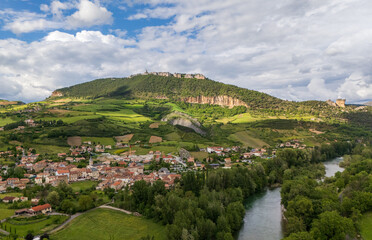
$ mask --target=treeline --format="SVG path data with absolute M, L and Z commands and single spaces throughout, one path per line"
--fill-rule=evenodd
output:
M 159 181 L 151 185 L 143 181 L 135 182 L 130 191 L 127 189 L 115 195 L 115 206 L 126 209 L 139 212 L 167 226 L 167 239 L 234 239 L 232 235 L 240 229 L 245 214 L 245 210 L 243 204 L 244 199 L 266 187 L 267 183 L 264 169 L 260 164 L 251 168 L 240 167 L 229 170 L 219 170 L 207 172 L 189 172 L 185 173 L 177 184 L 177 188 L 170 191 L 165 189 L 163 182 Z
M 324 170 L 321 165 L 315 165 L 318 163 L 346 154 L 350 154 L 352 150 L 355 145 L 350 142 L 334 142 L 330 144 L 323 144 L 319 147 L 315 147 L 312 149 L 301 150 L 297 149 L 285 149 L 278 151 L 275 158 L 269 159 L 266 161 L 264 163 L 265 170 L 268 176 L 268 183 L 270 184 L 283 183 L 284 180 L 288 180 L 292 179 L 297 176 L 298 171 L 309 171 L 313 178 L 318 178 L 324 175 Z
M 353 239 L 359 230 L 358 223 L 362 213 L 372 210 L 372 148 L 357 146 L 350 155 L 345 155 L 343 166 L 347 167 L 343 173 L 337 173 L 335 177 L 329 178 L 322 182 L 318 181 L 309 174 L 302 175 L 290 180 L 285 180 L 282 187 L 282 203 L 286 210 L 284 215 L 287 219 L 286 230 L 286 240 L 327 239 L 343 240 L 347 238 Z

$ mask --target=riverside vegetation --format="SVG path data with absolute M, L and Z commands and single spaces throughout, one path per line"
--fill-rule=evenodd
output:
M 282 185 L 282 202 L 285 209 L 287 239 L 342 239 L 362 233 L 361 214 L 372 210 L 369 200 L 371 192 L 370 175 L 372 108 L 368 107 L 358 111 L 357 106 L 333 107 L 321 101 L 294 102 L 286 101 L 261 93 L 207 80 L 202 80 L 140 75 L 131 78 L 115 79 L 101 79 L 67 88 L 56 90 L 60 94 L 40 102 L 25 104 L 7 104 L 0 108 L 0 128 L 0 150 L 12 152 L 9 157 L 0 157 L 0 164 L 7 167 L 7 171 L 2 171 L 3 179 L 15 177 L 22 178 L 26 171 L 18 166 L 17 145 L 39 154 L 37 161 L 46 159 L 56 162 L 61 161 L 56 153 L 69 152 L 68 137 L 80 136 L 83 140 L 113 146 L 117 140 L 113 137 L 134 134 L 126 143 L 138 153 L 146 153 L 151 150 L 177 154 L 181 148 L 193 153 L 197 161 L 206 165 L 204 170 L 184 172 L 171 188 L 166 188 L 164 182 L 158 180 L 152 184 L 138 180 L 132 185 L 116 191 L 109 188 L 104 191 L 95 190 L 97 183 L 50 186 L 27 186 L 24 190 L 7 189 L 31 198 L 39 197 L 41 201 L 50 203 L 56 211 L 70 214 L 87 210 L 114 200 L 113 206 L 142 214 L 143 224 L 151 224 L 157 231 L 145 230 L 142 239 L 150 239 L 154 236 L 160 239 L 233 239 L 243 223 L 244 211 L 243 203 L 246 198 L 268 187 Z M 233 164 L 231 169 L 212 169 L 208 164 L 224 162 L 224 157 L 199 151 L 209 146 L 239 146 L 241 151 L 231 157 Z M 182 100 L 188 97 L 202 96 L 228 96 L 245 102 L 248 106 L 227 107 L 215 105 L 189 103 Z M 345 172 L 322 182 L 316 181 L 324 175 L 324 167 L 321 162 L 345 154 Z M 199 134 L 187 127 L 161 122 L 164 117 L 175 112 L 185 114 L 199 123 L 204 134 Z M 249 149 L 262 147 L 271 153 L 276 151 L 276 157 L 264 159 L 256 157 L 251 164 L 241 162 L 241 154 Z M 76 235 L 83 221 L 76 219 L 65 229 L 50 237 L 64 240 L 68 234 Z M 280 149 L 278 145 L 295 139 L 306 145 L 305 149 Z M 84 154 L 85 161 L 71 163 L 80 168 L 88 166 L 89 154 Z M 86 215 L 93 219 L 108 212 L 95 210 Z M 152 162 L 148 168 L 158 170 L 168 164 Z M 107 150 L 108 153 L 117 154 L 131 151 L 127 148 Z M 26 207 L 25 203 L 15 203 L 7 207 L 15 209 Z M 157 143 L 148 143 L 151 136 L 161 137 L 161 141 Z M 335 229 L 331 234 L 324 230 L 324 222 L 331 224 L 325 229 Z M 35 126 L 28 126 L 26 119 L 34 119 Z M 109 235 L 114 239 L 121 237 L 125 235 Z M 156 235 L 164 228 L 165 235 Z M 114 219 L 122 219 L 118 213 Z M 100 231 L 98 227 L 90 231 Z M 213 158 L 211 163 L 206 158 Z

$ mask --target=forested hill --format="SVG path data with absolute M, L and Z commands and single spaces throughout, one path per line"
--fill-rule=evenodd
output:
M 114 78 L 98 79 L 93 81 L 80 84 L 70 87 L 59 89 L 55 91 L 55 96 L 62 94 L 63 96 L 72 97 L 96 98 L 99 97 L 113 97 L 120 96 L 125 97 L 148 98 L 168 98 L 172 100 L 179 100 L 183 98 L 204 96 L 209 97 L 226 96 L 238 99 L 246 103 L 249 107 L 256 108 L 276 108 L 283 104 L 290 104 L 290 102 L 256 91 L 246 89 L 235 86 L 222 83 L 207 79 L 186 78 L 166 77 L 151 75 L 138 75 L 130 78 Z

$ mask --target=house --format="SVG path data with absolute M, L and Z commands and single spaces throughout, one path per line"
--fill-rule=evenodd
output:
M 43 205 L 39 205 L 31 208 L 30 210 L 31 214 L 44 214 L 52 212 L 52 208 L 50 204 L 45 204 Z
M 32 210 L 31 212 L 30 209 L 24 208 L 25 209 L 20 209 L 15 211 L 15 215 L 21 215 L 28 214 L 32 214 Z
M 5 203 L 12 203 L 17 201 L 20 199 L 18 197 L 8 196 L 5 197 L 1 200 Z

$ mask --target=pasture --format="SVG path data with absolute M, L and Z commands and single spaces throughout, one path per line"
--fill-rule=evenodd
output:
M 154 236 L 156 240 L 166 239 L 165 232 L 165 227 L 143 217 L 138 217 L 126 214 L 118 211 L 107 209 L 95 209 L 78 217 L 71 222 L 63 229 L 52 235 L 51 234 L 51 239 L 56 240 L 72 240 L 76 239 L 83 240 L 97 239 L 106 240 L 110 240 L 114 239 L 117 240 L 121 239 L 132 240 L 137 240 L 148 235 L 150 236 Z

